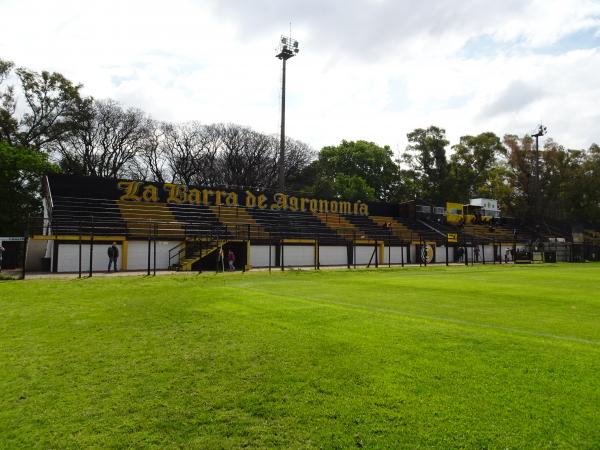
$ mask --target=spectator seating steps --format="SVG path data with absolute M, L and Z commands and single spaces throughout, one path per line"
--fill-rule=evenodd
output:
M 272 239 L 314 239 L 339 242 L 336 233 L 329 229 L 310 213 L 273 210 L 249 209 L 248 211 L 256 221 L 259 224 L 269 233 Z
M 392 230 L 366 216 L 347 216 L 347 220 L 362 231 L 373 240 L 382 240 L 389 241 L 390 245 L 398 245 L 402 243 L 402 239 L 396 237 Z
M 370 216 L 371 219 L 376 223 L 382 226 L 385 226 L 385 224 L 391 224 L 391 229 L 394 235 L 398 238 L 405 241 L 409 241 L 418 240 L 418 234 L 413 230 L 395 218 L 382 216 Z
M 43 224 L 42 234 L 67 235 L 90 234 L 93 228 L 95 235 L 124 235 L 127 229 L 126 224 L 121 215 L 118 207 L 115 201 L 109 200 L 99 201 L 95 199 L 91 199 L 70 197 L 54 197 L 54 204 L 49 222 Z
M 267 240 L 271 237 L 268 232 L 251 216 L 245 208 L 238 207 L 216 206 L 210 206 L 211 211 L 215 214 L 219 222 L 226 226 L 230 233 L 238 238 L 263 240 Z
M 336 213 L 327 213 L 317 212 L 313 214 L 325 225 L 339 236 L 344 239 L 349 241 L 355 239 L 367 239 L 368 237 L 364 232 L 350 222 L 346 217 Z
M 127 225 L 127 235 L 131 237 L 146 237 L 150 234 L 163 238 L 174 239 L 180 239 L 184 237 L 184 231 L 180 225 L 180 223 L 171 211 L 166 203 L 151 203 L 129 202 L 119 201 L 118 204 L 121 214 Z

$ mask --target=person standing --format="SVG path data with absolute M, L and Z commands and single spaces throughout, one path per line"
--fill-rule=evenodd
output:
M 217 259 L 217 271 L 220 270 L 223 272 L 225 271 L 224 266 L 224 253 L 223 248 L 221 245 L 219 248 Z
M 230 249 L 227 256 L 229 271 L 235 271 L 235 265 L 234 267 L 235 259 L 235 255 L 233 251 L 231 250 Z
M 113 242 L 111 246 L 108 249 L 108 253 L 109 261 L 108 266 L 108 270 L 109 274 L 111 270 L 111 263 L 114 267 L 114 272 L 117 272 L 117 262 L 119 255 L 119 253 L 116 242 Z
M 5 249 L 2 245 L 2 242 L 0 240 L 0 273 L 2 269 L 3 252 L 5 251 Z

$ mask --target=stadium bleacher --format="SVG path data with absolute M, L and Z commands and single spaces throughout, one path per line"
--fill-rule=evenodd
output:
M 57 195 L 53 199 L 53 206 L 49 220 L 44 224 L 47 234 L 60 235 L 75 235 L 92 233 L 106 235 L 125 235 L 127 228 L 126 223 L 115 200 L 102 200 L 90 198 Z
M 322 222 L 315 216 L 307 212 L 296 212 L 276 210 L 260 209 L 249 209 L 248 212 L 268 233 L 271 239 L 317 239 L 323 242 L 340 243 L 340 236 L 335 231 Z
M 265 199 L 260 208 L 251 202 L 260 194 L 250 198 L 250 206 L 247 201 L 225 201 L 227 194 L 237 199 L 231 192 L 192 188 L 195 197 L 187 197 L 187 189 L 175 195 L 167 188 L 150 183 L 52 175 L 48 177 L 46 197 L 47 211 L 42 234 L 62 237 L 94 234 L 107 240 L 111 237 L 127 240 L 159 239 L 168 242 L 179 242 L 177 249 L 173 249 L 180 257 L 179 266 L 191 268 L 196 262 L 214 253 L 215 249 L 225 243 L 250 242 L 254 245 L 291 244 L 347 246 L 380 244 L 399 247 L 417 246 L 427 243 L 434 246 L 448 246 L 449 235 L 454 237 L 449 246 L 508 245 L 538 243 L 542 240 L 557 242 L 569 241 L 571 237 L 570 225 L 555 221 L 548 221 L 534 226 L 516 219 L 502 218 L 485 224 L 469 219 L 467 223 L 448 224 L 443 213 L 421 214 L 416 207 L 412 210 L 380 204 L 375 205 L 373 215 L 358 213 L 356 203 L 351 211 L 344 203 L 344 213 L 332 212 L 320 212 L 305 199 L 300 211 L 281 208 L 275 203 L 266 204 Z M 585 226 L 583 232 L 585 242 L 598 246 L 600 242 L 600 233 L 595 226 Z M 135 183 L 136 190 L 125 194 L 122 184 L 129 185 Z M 214 195 L 210 201 L 202 200 L 202 195 Z
M 395 220 L 400 223 L 412 231 L 415 238 L 419 240 L 438 242 L 446 240 L 443 232 L 438 230 L 432 225 L 427 225 L 422 221 L 415 218 L 405 217 L 399 217 Z M 457 229 L 452 226 L 452 232 L 456 233 Z
M 400 245 L 405 242 L 405 241 L 395 235 L 392 230 L 391 227 L 383 225 L 372 220 L 366 216 L 347 216 L 347 220 L 357 228 L 369 238 L 373 240 L 378 240 L 383 237 L 392 245 Z M 384 217 L 385 223 L 390 223 L 393 218 Z

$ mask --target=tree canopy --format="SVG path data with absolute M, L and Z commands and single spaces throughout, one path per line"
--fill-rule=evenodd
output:
M 41 179 L 44 174 L 59 170 L 56 166 L 48 162 L 47 155 L 38 151 L 25 148 L 12 146 L 5 142 L 0 141 L 0 203 L 1 207 L 0 222 L 0 232 L 10 235 L 14 234 L 21 235 L 27 226 L 27 217 L 41 216 Z
M 382 147 L 372 142 L 362 141 L 344 141 L 337 146 L 327 146 L 320 151 L 317 159 L 307 171 L 308 178 L 312 178 L 306 186 L 316 194 L 349 199 L 350 200 L 373 200 L 386 201 L 391 200 L 397 174 L 397 167 L 393 160 L 393 154 L 389 146 Z

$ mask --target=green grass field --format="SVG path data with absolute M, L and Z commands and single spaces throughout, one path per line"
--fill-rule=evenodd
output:
M 373 271 L 259 272 L 147 278 L 139 277 L 81 280 L 39 280 L 0 283 L 0 446 L 4 448 L 149 447 L 162 448 L 237 448 L 241 447 L 328 448 L 568 448 L 585 449 L 600 448 L 600 265 L 586 265 L 411 268 Z

